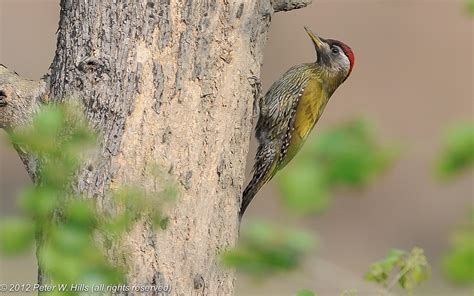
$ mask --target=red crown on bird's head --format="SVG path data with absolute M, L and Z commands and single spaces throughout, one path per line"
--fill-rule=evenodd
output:
M 336 45 L 340 47 L 349 60 L 350 64 L 349 73 L 348 71 L 347 78 L 351 73 L 354 65 L 355 59 L 355 58 L 354 54 L 352 50 L 349 46 L 342 42 L 337 40 L 330 39 L 326 39 L 326 42 L 330 45 Z

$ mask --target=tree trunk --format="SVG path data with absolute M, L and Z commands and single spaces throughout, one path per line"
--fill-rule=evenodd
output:
M 28 82 L 0 66 L 0 127 L 14 127 L 28 123 L 37 106 L 52 101 L 78 100 L 83 104 L 88 120 L 101 134 L 99 157 L 86 162 L 76 177 L 75 190 L 97 200 L 98 207 L 106 211 L 111 204 L 110 190 L 125 184 L 138 184 L 148 191 L 155 186 L 146 172 L 154 163 L 180 181 L 180 197 L 168 212 L 169 224 L 167 230 L 154 232 L 146 223 L 138 223 L 125 239 L 128 285 L 168 285 L 172 287 L 171 295 L 231 295 L 234 287 L 233 273 L 219 266 L 218 254 L 236 242 L 238 235 L 238 212 L 251 127 L 254 99 L 258 97 L 260 69 L 263 49 L 271 16 L 275 10 L 288 10 L 305 6 L 309 1 L 273 1 L 273 7 L 269 0 L 249 1 L 144 0 L 120 1 L 62 0 L 56 54 L 48 77 L 39 82 Z M 34 162 L 29 155 L 21 155 L 31 176 L 35 176 Z M 8 103 L 2 107 L 1 98 Z

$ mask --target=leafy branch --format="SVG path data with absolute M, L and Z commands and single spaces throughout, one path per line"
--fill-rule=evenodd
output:
M 136 221 L 148 221 L 151 227 L 157 226 L 166 229 L 167 219 L 161 209 L 178 195 L 175 186 L 155 166 L 151 168 L 149 174 L 153 182 L 159 183 L 163 190 L 155 192 L 146 192 L 138 186 L 120 186 L 110 193 L 113 197 L 114 204 L 108 212 L 100 212 L 94 201 L 74 192 L 72 181 L 86 158 L 92 158 L 96 147 L 97 136 L 88 125 L 79 107 L 72 103 L 45 106 L 37 112 L 30 126 L 9 131 L 9 137 L 13 145 L 25 153 L 33 156 L 36 167 L 36 184 L 28 187 L 20 194 L 19 203 L 24 216 L 5 218 L 0 224 L 0 251 L 7 255 L 17 254 L 32 248 L 36 237 L 38 248 L 38 262 L 49 284 L 67 284 L 82 283 L 86 285 L 101 284 L 123 284 L 126 266 L 125 262 L 110 262 L 105 255 L 105 251 L 114 248 L 120 252 L 120 240 Z M 65 291 L 61 295 L 78 295 L 77 291 Z
M 369 271 L 364 276 L 366 280 L 375 282 L 382 285 L 388 291 L 392 290 L 398 284 L 401 288 L 410 292 L 418 285 L 429 278 L 430 274 L 430 267 L 422 249 L 415 246 L 409 253 L 396 249 L 390 250 L 386 256 L 381 260 L 374 263 L 369 267 Z
M 443 270 L 446 276 L 452 281 L 456 283 L 465 285 L 469 284 L 474 285 L 474 208 L 471 207 L 467 223 L 458 227 L 452 238 L 451 247 L 450 251 L 445 255 L 442 261 Z
M 288 208 L 303 214 L 319 212 L 325 209 L 329 203 L 331 193 L 342 186 L 359 187 L 368 185 L 392 163 L 396 155 L 396 151 L 392 148 L 386 147 L 378 144 L 371 126 L 364 120 L 356 119 L 321 132 L 312 140 L 307 143 L 291 163 L 277 175 L 278 186 L 285 204 Z
M 438 158 L 436 170 L 437 175 L 444 178 L 451 178 L 460 174 L 474 167 L 474 125 L 469 123 L 462 123 L 450 129 L 444 138 L 442 149 Z
M 260 278 L 267 277 L 276 273 L 293 270 L 299 267 L 305 255 L 315 245 L 315 240 L 308 234 L 299 230 L 275 226 L 268 223 L 260 222 L 258 223 L 253 223 L 243 229 L 239 243 L 234 249 L 229 250 L 223 254 L 223 261 L 225 265 L 236 268 L 240 271 Z

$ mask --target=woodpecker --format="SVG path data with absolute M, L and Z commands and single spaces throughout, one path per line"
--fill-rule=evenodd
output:
M 266 183 L 296 155 L 320 117 L 330 97 L 335 91 L 349 76 L 353 68 L 355 59 L 354 54 L 350 47 L 340 41 L 329 39 L 325 39 L 314 34 L 306 27 L 304 28 L 315 46 L 317 57 L 315 62 L 297 65 L 291 68 L 278 80 L 272 85 L 265 95 L 259 102 L 259 118 L 256 126 L 255 133 L 259 146 L 255 158 L 252 178 L 244 191 L 239 215 L 241 219 L 251 201 L 262 186 Z

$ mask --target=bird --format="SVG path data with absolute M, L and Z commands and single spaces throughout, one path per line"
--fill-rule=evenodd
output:
M 242 201 L 238 218 L 242 219 L 245 211 L 254 197 L 264 184 L 271 180 L 275 174 L 289 163 L 301 148 L 313 128 L 321 116 L 330 98 L 339 86 L 348 79 L 353 69 L 355 60 L 354 53 L 350 47 L 341 41 L 330 39 L 325 39 L 315 34 L 308 28 L 304 27 L 314 46 L 317 58 L 315 62 L 300 64 L 292 67 L 283 74 L 281 78 L 274 82 L 265 95 L 257 102 L 258 110 L 258 120 L 255 130 L 255 135 L 259 143 L 255 158 L 252 178 L 242 194 Z

